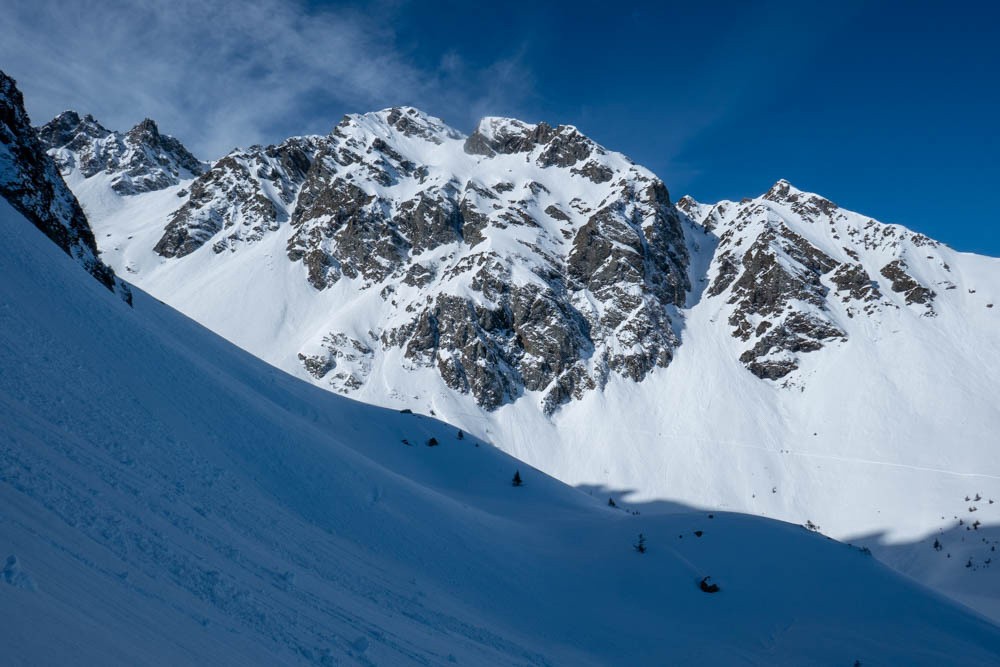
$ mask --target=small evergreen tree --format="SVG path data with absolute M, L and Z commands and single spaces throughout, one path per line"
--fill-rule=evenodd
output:
M 940 551 L 942 549 L 942 545 L 938 539 L 935 539 L 933 546 L 933 547 L 936 551 Z
M 647 549 L 645 545 L 646 540 L 643 533 L 638 534 L 638 540 L 634 547 L 637 552 L 641 553 L 645 553 Z
M 433 447 L 438 445 L 439 444 L 438 440 L 434 437 L 431 437 L 427 442 L 427 446 L 429 447 Z
M 613 499 L 613 498 L 609 497 L 608 502 L 608 506 L 613 507 L 618 507 Z
M 523 483 L 518 470 L 516 470 L 515 474 L 512 480 L 512 485 L 519 488 Z
M 458 430 L 457 437 L 458 440 L 463 440 L 465 436 L 464 437 L 464 433 L 462 430 Z

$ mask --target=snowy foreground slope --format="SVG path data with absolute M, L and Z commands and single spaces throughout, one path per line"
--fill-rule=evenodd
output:
M 559 483 L 441 422 L 366 405 L 310 386 L 259 361 L 136 289 L 132 309 L 90 277 L 5 202 L 0 202 L 0 534 L 0 639 L 4 664 L 264 664 L 655 665 L 670 664 L 989 665 L 1000 661 L 1000 629 L 896 574 L 859 550 L 789 524 L 736 514 L 661 513 L 651 504 L 636 515 Z M 717 595 L 702 593 L 695 583 L 708 574 L 723 587 Z M 647 536 L 648 552 L 640 555 L 631 548 L 640 530 Z M 526 482 L 518 489 L 509 482 L 516 468 Z
M 104 258 L 123 276 L 241 347 L 300 378 L 370 403 L 439 416 L 566 482 L 635 502 L 665 500 L 811 523 L 833 537 L 864 544 L 888 564 L 1000 620 L 1000 571 L 992 565 L 1000 539 L 1000 401 L 1000 260 L 961 253 L 897 225 L 883 224 L 781 181 L 760 197 L 706 205 L 684 197 L 674 205 L 656 176 L 569 128 L 488 117 L 468 137 L 415 109 L 402 108 L 346 117 L 328 136 L 294 137 L 279 145 L 234 151 L 193 180 L 179 177 L 162 189 L 122 196 L 116 164 L 85 170 L 102 152 L 109 132 L 65 114 L 41 130 L 66 179 L 89 213 Z

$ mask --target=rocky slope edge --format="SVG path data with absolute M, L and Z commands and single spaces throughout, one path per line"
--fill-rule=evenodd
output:
M 128 286 L 117 279 L 113 270 L 101 261 L 93 233 L 81 207 L 73 193 L 68 188 L 37 137 L 24 108 L 22 96 L 13 79 L 0 70 L 0 192 L 7 201 L 107 288 L 120 294 L 123 299 L 131 303 L 131 294 Z

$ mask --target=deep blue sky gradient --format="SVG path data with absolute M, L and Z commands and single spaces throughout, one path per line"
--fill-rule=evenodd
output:
M 499 103 L 488 113 L 573 124 L 606 146 L 623 152 L 660 174 L 676 198 L 688 192 L 703 202 L 762 194 L 779 177 L 884 221 L 905 224 L 960 249 L 1000 256 L 1000 229 L 995 201 L 1000 177 L 998 130 L 1000 119 L 1000 8 L 988 2 L 687 3 L 575 2 L 571 3 L 442 1 L 402 3 L 382 9 L 394 27 L 398 47 L 423 68 L 452 58 L 470 67 L 509 57 L 519 63 L 527 78 L 507 103 Z M 474 120 L 465 109 L 429 108 L 432 113 L 467 131 Z
M 291 135 L 328 132 L 344 114 L 401 105 L 415 105 L 468 133 L 483 114 L 574 125 L 607 147 L 624 153 L 661 175 L 675 198 L 687 193 L 705 202 L 759 195 L 780 178 L 882 221 L 900 223 L 961 249 L 1000 256 L 997 201 L 1000 100 L 1000 2 L 974 1 L 709 2 L 378 0 L 6 0 L 0 13 L 0 66 L 19 81 L 31 117 L 39 124 L 68 107 L 92 114 L 113 129 L 126 129 L 148 115 L 204 158 L 218 158 L 234 146 L 277 142 Z

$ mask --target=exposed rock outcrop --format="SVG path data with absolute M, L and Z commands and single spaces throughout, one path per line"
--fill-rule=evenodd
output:
M 46 153 L 34 130 L 24 109 L 22 96 L 13 79 L 0 71 L 0 194 L 15 208 L 103 285 L 119 294 L 123 300 L 131 304 L 132 295 L 128 286 L 117 278 L 112 269 L 100 260 L 93 233 L 80 205 L 61 177 L 53 161 Z

